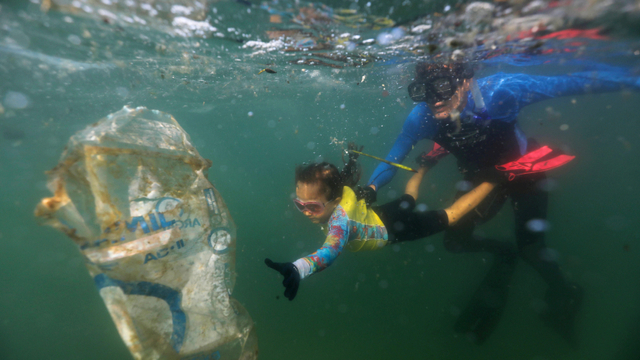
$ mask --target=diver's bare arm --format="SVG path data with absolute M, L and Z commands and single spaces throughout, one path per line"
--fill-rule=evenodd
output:
M 429 169 L 426 167 L 420 167 L 417 171 L 409 180 L 406 185 L 405 190 L 405 194 L 412 196 L 416 201 L 419 193 L 419 187 L 422 181 L 424 176 Z
M 496 184 L 484 182 L 461 197 L 453 204 L 449 207 L 445 209 L 445 211 L 448 217 L 449 226 L 453 225 L 465 215 L 479 204 L 494 188 Z

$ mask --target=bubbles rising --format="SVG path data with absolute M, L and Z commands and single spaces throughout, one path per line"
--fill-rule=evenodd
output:
M 74 45 L 80 45 L 81 43 L 82 42 L 80 37 L 76 35 L 73 34 L 68 36 L 67 40 Z
M 543 219 L 530 219 L 526 224 L 527 229 L 532 232 L 544 232 L 548 231 L 550 227 L 549 222 Z
M 455 187 L 458 191 L 462 191 L 465 192 L 469 191 L 473 188 L 473 184 L 471 182 L 467 181 L 460 181 L 456 183 Z
M 12 109 L 23 109 L 27 107 L 30 103 L 29 98 L 24 94 L 19 92 L 9 91 L 5 95 L 3 103 L 5 107 Z

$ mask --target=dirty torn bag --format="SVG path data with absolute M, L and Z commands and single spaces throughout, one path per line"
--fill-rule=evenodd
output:
M 43 222 L 64 232 L 78 245 L 91 275 L 124 342 L 136 359 L 257 359 L 257 342 L 252 320 L 244 308 L 230 296 L 235 281 L 235 225 L 221 196 L 208 179 L 206 171 L 212 163 L 199 155 L 188 135 L 171 115 L 142 107 L 134 109 L 126 107 L 108 116 L 71 137 L 58 165 L 50 171 L 48 186 L 55 196 L 42 199 L 36 209 L 36 214 Z

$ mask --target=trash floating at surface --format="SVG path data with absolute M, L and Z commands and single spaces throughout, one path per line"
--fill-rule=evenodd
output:
M 264 72 L 270 73 L 273 74 L 277 73 L 277 72 L 271 69 L 267 68 L 260 70 L 260 73 L 259 71 L 258 75 Z
M 48 185 L 55 196 L 42 199 L 35 212 L 44 223 L 64 232 L 75 242 L 85 259 L 87 267 L 123 340 L 136 360 L 211 358 L 251 360 L 257 358 L 257 341 L 252 320 L 244 308 L 230 296 L 235 283 L 235 225 L 222 198 L 206 176 L 211 162 L 201 157 L 191 142 L 188 135 L 171 115 L 142 107 L 125 108 L 108 116 L 71 137 L 58 165 L 50 171 Z

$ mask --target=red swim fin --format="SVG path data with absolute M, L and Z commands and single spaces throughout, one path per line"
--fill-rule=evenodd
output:
M 573 156 L 562 154 L 550 158 L 547 156 L 554 151 L 546 145 L 536 150 L 530 152 L 526 154 L 519 159 L 502 165 L 496 165 L 496 169 L 502 171 L 509 172 L 509 181 L 512 181 L 516 177 L 521 175 L 547 171 L 561 166 L 576 158 Z
M 548 160 L 542 161 L 534 164 L 532 168 L 532 172 L 538 172 L 550 170 L 561 166 L 567 163 L 575 158 L 575 156 L 573 156 L 562 154 Z
M 450 153 L 449 152 L 437 143 L 434 143 L 434 147 L 433 148 L 426 156 L 438 160 Z
M 535 161 L 552 152 L 553 150 L 547 146 L 544 146 L 536 150 L 530 152 L 526 154 L 516 161 L 523 163 L 526 163 Z

